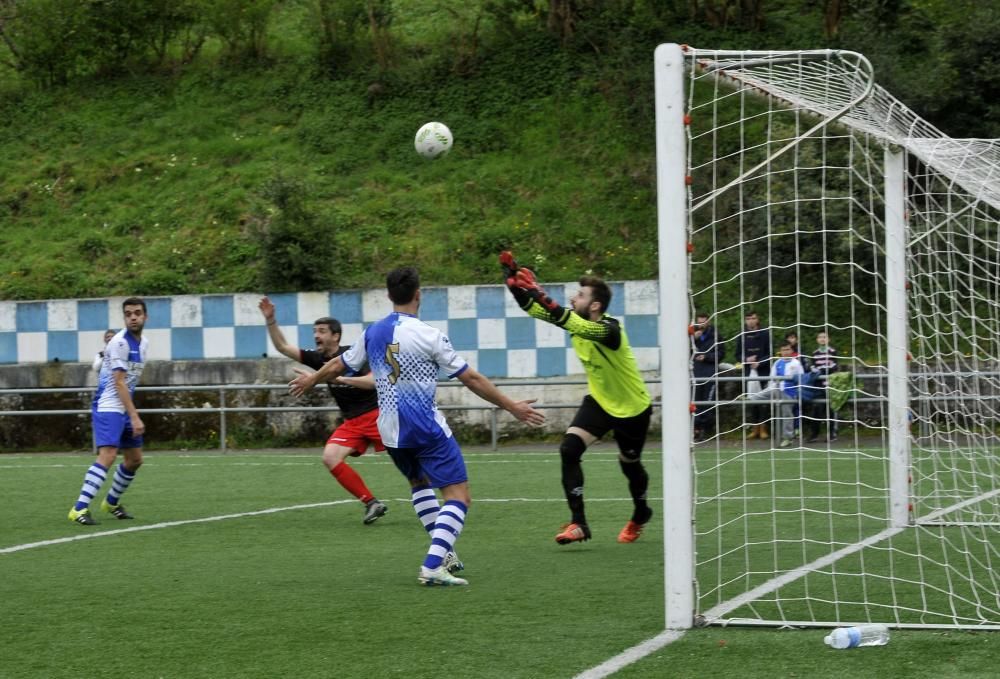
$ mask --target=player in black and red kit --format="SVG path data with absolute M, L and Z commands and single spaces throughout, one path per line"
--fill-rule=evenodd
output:
M 385 450 L 376 423 L 379 412 L 375 389 L 358 388 L 349 384 L 350 378 L 339 378 L 337 382 L 328 383 L 329 390 L 341 411 L 344 420 L 329 437 L 323 451 L 323 463 L 342 487 L 365 504 L 364 523 L 371 524 L 387 512 L 387 506 L 375 498 L 359 474 L 346 463 L 347 456 L 361 456 L 371 444 L 376 452 Z M 341 346 L 341 324 L 335 318 L 325 317 L 315 320 L 313 329 L 317 350 L 301 349 L 287 342 L 275 319 L 275 305 L 265 296 L 258 305 L 265 319 L 269 336 L 276 349 L 282 354 L 316 371 L 331 359 L 345 352 L 350 346 Z

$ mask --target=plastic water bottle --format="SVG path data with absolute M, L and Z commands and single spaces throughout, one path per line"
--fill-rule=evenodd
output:
M 888 627 L 883 624 L 868 624 L 851 627 L 835 629 L 830 635 L 826 636 L 824 640 L 827 645 L 834 649 L 845 649 L 863 646 L 880 646 L 888 643 L 890 636 Z

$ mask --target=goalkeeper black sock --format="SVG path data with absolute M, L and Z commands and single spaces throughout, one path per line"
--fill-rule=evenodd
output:
M 562 461 L 562 483 L 567 501 L 571 512 L 572 522 L 581 525 L 586 525 L 583 494 L 584 478 L 581 462 L 582 454 L 586 451 L 586 446 L 581 438 L 575 434 L 566 434 L 560 446 L 560 454 Z
M 653 514 L 646 501 L 646 495 L 649 483 L 649 475 L 640 461 L 630 462 L 624 462 L 620 460 L 620 466 L 628 481 L 629 491 L 634 503 L 634 509 L 631 521 L 641 524 L 646 523 Z

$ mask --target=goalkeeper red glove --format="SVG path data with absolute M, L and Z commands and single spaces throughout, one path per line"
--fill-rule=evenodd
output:
M 508 287 L 516 287 L 516 277 L 519 267 L 510 251 L 504 251 L 499 254 L 499 259 Z
M 529 269 L 522 267 L 517 270 L 515 278 L 516 287 L 520 288 L 525 291 L 537 302 L 549 311 L 557 311 L 561 306 L 553 300 L 538 283 L 533 272 Z

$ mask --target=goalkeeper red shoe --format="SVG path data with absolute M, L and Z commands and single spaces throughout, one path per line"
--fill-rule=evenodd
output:
M 629 520 L 618 536 L 617 541 L 620 543 L 630 543 L 638 540 L 644 527 L 651 519 L 653 515 L 652 509 L 647 507 L 644 513 L 639 514 L 639 517 L 643 519 L 641 523 L 634 520 Z
M 620 543 L 630 543 L 636 541 L 641 535 L 642 530 L 644 526 L 635 522 L 630 520 L 621 531 L 618 536 L 617 541 Z
M 579 541 L 580 542 L 588 540 L 592 537 L 588 526 L 581 524 L 571 523 L 564 526 L 561 532 L 555 536 L 555 541 L 561 545 Z

